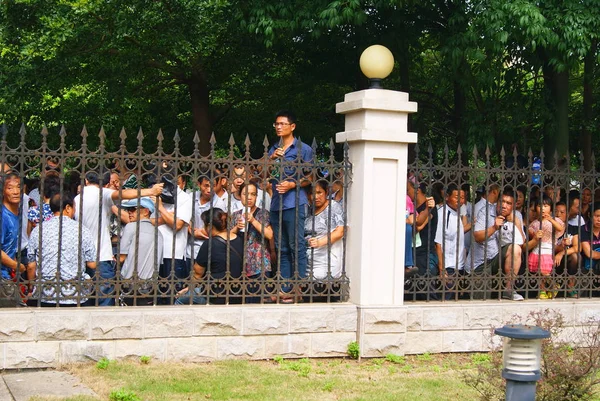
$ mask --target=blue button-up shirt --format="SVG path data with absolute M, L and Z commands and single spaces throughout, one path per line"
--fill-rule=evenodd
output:
M 313 161 L 313 151 L 311 147 L 294 137 L 294 142 L 286 149 L 283 157 L 280 162 L 273 161 L 273 168 L 279 169 L 270 178 L 273 191 L 271 206 L 271 211 L 275 211 L 291 209 L 296 207 L 296 198 L 298 195 L 298 206 L 306 205 L 308 202 L 306 191 L 300 188 L 300 181 L 303 176 L 303 170 L 296 167 L 296 163 L 309 163 Z M 281 181 L 295 181 L 297 187 L 289 191 L 282 195 L 277 192 L 276 185 Z M 269 151 L 269 157 L 273 154 L 280 144 L 274 144 Z M 301 155 L 298 161 L 298 154 Z

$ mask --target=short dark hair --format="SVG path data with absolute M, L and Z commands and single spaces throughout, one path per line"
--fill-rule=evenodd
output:
M 15 172 L 11 170 L 7 172 L 2 176 L 0 178 L 0 192 L 2 192 L 3 193 L 6 182 L 16 179 L 20 182 L 20 176 Z
M 61 195 L 60 193 L 54 194 L 51 198 L 49 203 L 51 211 L 55 213 L 63 211 L 67 205 L 74 207 L 74 199 L 70 192 L 66 192 Z
M 459 190 L 458 186 L 454 183 L 452 183 L 448 185 L 446 192 L 446 197 L 452 196 L 450 195 L 455 191 L 459 191 Z
M 508 196 L 513 198 L 514 200 L 516 197 L 516 196 L 515 192 L 512 187 L 505 187 L 502 193 L 502 196 Z
M 317 186 L 321 187 L 321 189 L 325 191 L 327 193 L 329 189 L 329 183 L 325 180 L 318 180 L 316 183 Z
M 290 110 L 283 109 L 283 110 L 278 111 L 275 115 L 275 120 L 280 117 L 288 118 L 287 119 L 290 124 L 295 124 L 297 120 L 296 117 L 295 113 Z
M 49 176 L 51 177 L 46 177 L 46 178 L 43 182 L 44 186 L 43 195 L 46 198 L 50 199 L 55 194 L 60 192 L 60 181 L 58 177 L 54 176 Z M 40 185 L 40 190 L 41 188 L 41 183 Z
M 210 184 L 210 178 L 208 176 L 204 175 L 200 175 L 197 181 L 198 185 L 201 185 L 205 180 L 209 182 Z
M 92 184 L 100 185 L 100 184 L 104 185 L 110 182 L 110 176 L 111 172 L 107 170 L 105 170 L 101 173 L 94 171 L 87 172 L 85 177 L 87 181 L 91 183 Z

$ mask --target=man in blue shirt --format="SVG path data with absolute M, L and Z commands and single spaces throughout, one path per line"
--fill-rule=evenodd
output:
M 2 208 L 0 241 L 1 245 L 1 277 L 4 279 L 14 279 L 17 269 L 21 272 L 25 272 L 25 265 L 17 261 L 17 255 L 19 248 L 19 238 L 21 233 L 21 229 L 19 213 L 19 208 L 21 200 L 21 188 L 20 179 L 17 174 L 8 172 L 2 179 L 2 187 L 3 199 Z
M 279 255 L 279 264 L 280 274 L 283 279 L 293 278 L 295 269 L 299 278 L 304 278 L 306 274 L 307 257 L 306 252 L 306 241 L 304 237 L 304 229 L 308 197 L 302 187 L 310 185 L 309 173 L 310 169 L 309 163 L 313 162 L 313 152 L 311 147 L 294 137 L 296 117 L 291 111 L 283 110 L 276 114 L 273 126 L 275 130 L 279 140 L 269 151 L 269 160 L 272 164 L 270 181 L 273 191 L 271 206 L 270 220 L 274 233 L 275 245 Z M 283 284 L 281 298 L 283 303 L 294 302 L 295 297 L 289 294 L 292 286 L 288 283 Z

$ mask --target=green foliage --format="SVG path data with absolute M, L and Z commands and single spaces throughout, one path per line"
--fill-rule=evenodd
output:
M 279 363 L 282 369 L 290 370 L 298 373 L 299 377 L 308 377 L 311 371 L 311 364 L 309 359 L 303 358 L 298 360 L 284 361 L 282 357 L 281 360 L 277 363 Z
M 561 153 L 600 148 L 597 134 L 584 143 L 580 135 L 585 126 L 593 135 L 598 131 L 597 102 L 582 99 L 585 86 L 597 99 L 600 85 L 597 42 L 600 38 L 600 3 L 596 0 L 484 0 L 447 2 L 374 0 L 316 1 L 213 0 L 153 2 L 145 0 L 91 1 L 30 0 L 4 3 L 0 9 L 0 121 L 16 130 L 24 122 L 32 132 L 39 132 L 45 123 L 54 133 L 62 123 L 68 127 L 67 146 L 77 146 L 78 134 L 84 124 L 94 134 L 104 125 L 108 147 L 118 147 L 120 127 L 127 128 L 127 149 L 135 149 L 137 128 L 144 127 L 144 147 L 155 148 L 158 129 L 163 129 L 165 151 L 171 152 L 176 129 L 181 137 L 180 149 L 190 151 L 195 146 L 194 133 L 198 131 L 200 150 L 210 149 L 209 137 L 214 131 L 218 149 L 228 156 L 230 134 L 236 141 L 236 153 L 245 154 L 243 142 L 247 134 L 251 141 L 250 151 L 255 158 L 264 154 L 263 138 L 271 136 L 272 113 L 281 108 L 293 108 L 300 117 L 297 132 L 308 143 L 315 137 L 321 149 L 343 126 L 343 117 L 335 113 L 335 105 L 346 93 L 365 88 L 368 82 L 358 70 L 358 56 L 375 40 L 391 49 L 397 66 L 385 83 L 388 89 L 407 91 L 420 108 L 411 118 L 411 129 L 419 133 L 419 143 L 449 144 L 450 149 L 491 146 L 494 154 L 516 142 L 524 154 L 530 146 L 536 154 L 545 142 Z M 568 88 L 557 92 L 560 74 L 566 74 Z M 57 147 L 60 137 L 51 134 L 49 144 Z M 89 145 L 95 147 L 99 138 L 90 134 Z M 592 67 L 584 72 L 584 56 Z M 39 137 L 30 139 L 39 145 Z
M 96 364 L 96 368 L 99 369 L 104 370 L 108 368 L 111 363 L 111 362 L 108 358 L 102 357 Z
M 135 392 L 128 390 L 124 389 L 120 389 L 118 390 L 113 390 L 109 395 L 109 400 L 112 401 L 140 401 L 140 399 L 136 394 Z
M 432 357 L 430 353 L 429 352 L 425 352 L 427 353 L 420 354 L 416 356 L 416 359 L 421 362 L 427 362 L 432 360 Z
M 393 354 L 392 355 L 391 353 L 386 355 L 385 360 L 392 363 L 397 364 L 404 364 L 406 361 L 404 356 L 401 356 Z
M 151 356 L 143 355 L 140 358 L 140 363 L 143 364 L 148 364 L 150 363 L 152 358 Z
M 471 355 L 471 360 L 472 362 L 475 366 L 480 365 L 487 365 L 491 363 L 491 359 L 489 354 L 476 353 Z
M 349 356 L 353 359 L 358 359 L 360 355 L 360 348 L 358 342 L 354 341 L 353 341 L 348 344 L 347 348 L 347 352 Z

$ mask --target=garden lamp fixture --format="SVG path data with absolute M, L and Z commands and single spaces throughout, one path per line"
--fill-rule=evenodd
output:
M 502 376 L 506 381 L 506 401 L 535 401 L 536 387 L 536 382 L 540 379 L 541 355 L 542 339 L 550 338 L 550 332 L 536 326 L 518 325 L 506 325 L 495 330 L 495 334 L 503 337 L 503 365 Z
M 391 72 L 394 66 L 394 58 L 390 50 L 383 46 L 379 45 L 372 45 L 363 51 L 360 58 L 360 66 L 361 70 L 366 77 L 369 78 L 370 85 L 369 89 L 382 89 L 381 80 L 386 78 Z

